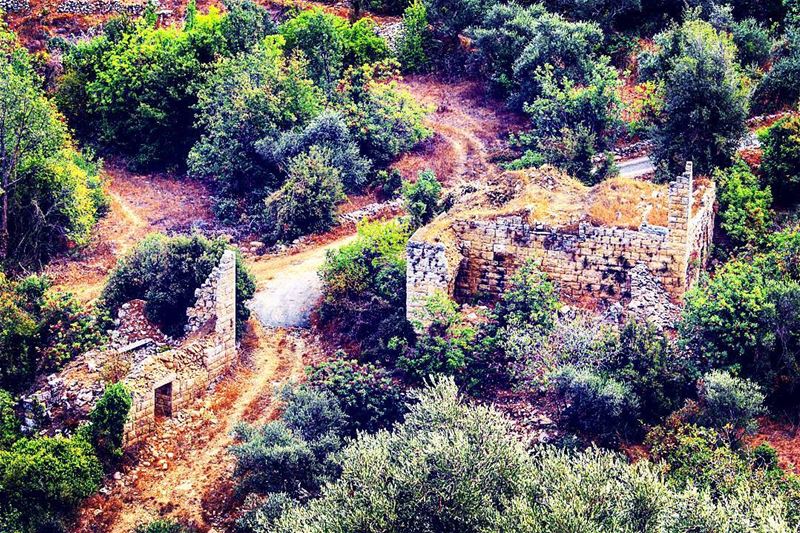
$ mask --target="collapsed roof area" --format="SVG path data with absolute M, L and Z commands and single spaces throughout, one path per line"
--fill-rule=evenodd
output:
M 690 163 L 685 173 L 664 185 L 625 178 L 612 178 L 590 188 L 551 167 L 506 173 L 486 189 L 466 194 L 454 208 L 414 234 L 408 245 L 407 293 L 409 318 L 417 318 L 426 297 L 436 291 L 442 291 L 461 302 L 498 297 L 517 268 L 531 259 L 559 285 L 561 297 L 576 303 L 623 301 L 631 299 L 631 270 L 638 265 L 645 267 L 672 300 L 678 300 L 695 280 L 707 258 L 713 232 L 715 189 L 713 182 L 704 178 L 694 179 Z

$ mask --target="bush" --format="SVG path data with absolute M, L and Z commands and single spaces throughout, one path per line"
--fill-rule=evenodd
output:
M 397 47 L 397 57 L 404 70 L 412 72 L 423 72 L 427 70 L 430 60 L 427 53 L 429 49 L 431 37 L 429 33 L 427 10 L 422 0 L 413 0 L 403 13 L 402 30 Z
M 93 452 L 92 445 L 82 438 L 45 437 L 34 439 L 25 438 L 17 440 L 8 450 L 0 450 L 0 502 L 0 524 L 11 522 L 15 526 L 10 529 L 29 532 L 38 531 L 37 526 L 59 521 L 71 513 L 81 501 L 99 489 L 102 478 L 102 467 Z
M 358 146 L 343 117 L 339 112 L 325 111 L 313 119 L 300 131 L 290 131 L 282 134 L 275 143 L 261 141 L 257 145 L 257 150 L 264 159 L 275 161 L 278 167 L 286 168 L 293 158 L 315 147 L 328 151 L 330 155 L 330 165 L 339 171 L 342 183 L 348 192 L 362 192 L 367 184 L 372 165 L 370 161 L 361 155 Z
M 764 246 L 772 232 L 773 220 L 773 215 L 771 211 L 772 195 L 769 187 L 762 189 L 759 184 L 758 179 L 743 160 L 738 159 L 733 166 L 725 170 L 716 170 L 713 177 L 719 186 L 719 195 L 721 227 L 729 238 L 734 248 L 747 247 L 758 249 Z
M 384 62 L 376 65 L 365 65 L 359 69 L 352 68 L 347 71 L 338 88 L 337 98 L 342 104 L 342 111 L 351 130 L 357 138 L 362 154 L 373 161 L 378 166 L 386 165 L 403 152 L 408 151 L 421 141 L 431 136 L 433 132 L 422 123 L 430 109 L 420 104 L 406 91 L 399 88 L 393 79 L 397 73 L 396 64 L 392 62 Z
M 216 57 L 226 52 L 226 44 L 222 29 L 223 16 L 213 9 L 207 15 L 197 15 L 190 28 L 165 27 L 155 28 L 142 21 L 87 41 L 80 41 L 68 50 L 64 63 L 66 83 L 62 84 L 58 100 L 63 111 L 78 130 L 102 145 L 129 156 L 132 166 L 140 168 L 183 164 L 190 148 L 197 138 L 194 128 L 196 96 L 195 87 Z
M 301 50 L 308 61 L 309 74 L 328 94 L 332 94 L 345 69 L 350 66 L 358 67 L 384 59 L 389 55 L 388 47 L 383 39 L 378 36 L 375 30 L 376 24 L 370 19 L 361 19 L 351 26 L 345 19 L 325 12 L 320 8 L 303 11 L 280 26 L 280 33 L 286 40 L 287 51 Z
M 221 23 L 220 30 L 225 39 L 228 53 L 232 55 L 252 50 L 265 36 L 276 33 L 277 29 L 267 9 L 251 0 L 223 0 L 226 13 Z
M 406 319 L 405 247 L 411 232 L 408 225 L 399 222 L 360 224 L 357 239 L 353 242 L 327 254 L 325 262 L 320 271 L 324 297 L 321 309 L 322 324 L 339 324 L 341 332 L 350 342 L 358 343 L 362 357 L 369 360 L 381 360 L 392 365 L 402 349 L 404 342 L 411 334 L 411 329 Z
M 595 168 L 595 156 L 598 152 L 612 148 L 615 138 L 621 129 L 621 102 L 617 93 L 619 85 L 616 70 L 606 65 L 597 65 L 587 85 L 579 85 L 568 79 L 557 80 L 550 65 L 537 72 L 541 93 L 529 103 L 524 105 L 525 112 L 530 116 L 531 128 L 518 136 L 516 143 L 527 150 L 541 152 L 545 161 L 562 169 L 587 184 L 592 185 L 607 178 L 605 167 Z
M 405 421 L 392 431 L 360 436 L 341 452 L 342 477 L 325 487 L 320 498 L 305 503 L 285 505 L 279 518 L 267 528 L 255 528 L 256 533 L 310 531 L 591 531 L 745 531 L 755 528 L 791 529 L 785 493 L 742 476 L 741 491 L 718 500 L 704 490 L 678 489 L 664 482 L 659 467 L 643 459 L 632 465 L 619 454 L 595 448 L 575 453 L 548 446 L 536 446 L 529 452 L 515 435 L 511 422 L 488 406 L 463 404 L 452 381 L 439 380 L 418 395 Z
M 500 326 L 513 326 L 530 325 L 536 327 L 545 332 L 552 329 L 558 305 L 557 293 L 555 287 L 537 267 L 534 260 L 530 260 L 517 270 L 512 277 L 509 284 L 494 309 L 494 314 Z
M 724 265 L 711 280 L 689 291 L 686 296 L 686 304 L 679 328 L 683 344 L 690 348 L 705 368 L 740 368 L 743 373 L 763 386 L 773 402 L 786 402 L 787 407 L 793 405 L 798 391 L 797 357 L 800 353 L 796 341 L 800 326 L 797 313 L 800 308 L 800 285 L 781 271 L 774 256 L 757 256 L 747 261 L 732 261 Z
M 709 174 L 714 168 L 728 165 L 746 131 L 745 121 L 748 109 L 742 78 L 735 58 L 736 48 L 728 34 L 718 32 L 708 23 L 691 17 L 680 25 L 655 36 L 656 50 L 640 54 L 640 74 L 646 79 L 653 79 L 665 85 L 665 104 L 654 130 L 654 157 L 660 166 L 661 178 L 668 178 L 684 169 L 686 161 L 693 161 L 695 172 Z
M 10 394 L 4 390 L 0 389 L 0 450 L 8 449 L 15 442 L 21 437 L 20 428 L 20 424 L 17 418 L 14 410 L 15 404 L 14 398 Z
M 552 68 L 555 79 L 560 82 L 566 79 L 577 85 L 587 84 L 592 77 L 598 59 L 597 50 L 603 39 L 602 31 L 595 23 L 569 22 L 559 15 L 548 13 L 540 4 L 524 7 L 512 3 L 494 5 L 486 14 L 483 20 L 470 31 L 478 51 L 477 61 L 482 71 L 493 86 L 508 96 L 511 106 L 521 110 L 526 102 L 531 102 L 539 96 L 542 90 L 540 72 L 548 65 Z
M 460 0 L 456 2 L 449 0 L 425 0 L 424 2 L 431 24 L 435 27 L 437 32 L 442 34 L 447 40 L 455 40 L 459 34 L 469 27 L 480 23 L 486 12 L 496 4 L 496 0 Z
M 122 457 L 123 447 L 124 428 L 132 402 L 131 394 L 122 383 L 116 383 L 105 388 L 102 396 L 89 415 L 88 433 L 98 456 L 108 467 Z
M 761 170 L 765 184 L 771 188 L 780 203 L 791 203 L 800 199 L 800 117 L 794 116 L 784 118 L 778 121 L 760 135 L 763 149 L 763 154 Z
M 223 197 L 246 198 L 251 204 L 260 203 L 269 191 L 283 182 L 273 160 L 265 160 L 256 148 L 262 145 L 269 147 L 284 131 L 303 126 L 323 110 L 324 96 L 308 76 L 306 61 L 298 58 L 285 58 L 282 51 L 281 39 L 267 39 L 249 53 L 221 61 L 215 65 L 198 91 L 197 126 L 202 135 L 189 154 L 188 169 L 193 176 L 214 179 Z
M 231 448 L 237 462 L 234 476 L 239 480 L 238 489 L 245 493 L 285 493 L 295 498 L 305 498 L 315 495 L 324 483 L 338 476 L 338 466 L 334 458 L 341 447 L 341 432 L 347 421 L 335 398 L 324 392 L 303 388 L 294 390 L 286 388 L 281 396 L 285 403 L 285 409 L 280 421 L 271 422 L 259 427 L 240 424 L 235 429 L 235 436 L 240 442 Z
M 614 379 L 586 369 L 578 369 L 568 366 L 559 369 L 550 375 L 550 389 L 563 404 L 561 415 L 567 427 L 597 437 L 603 442 L 614 442 L 617 438 L 629 435 L 634 427 L 640 406 L 637 397 L 628 386 Z
M 0 273 L 0 387 L 13 391 L 23 391 L 33 380 L 38 373 L 51 372 L 57 370 L 72 358 L 103 342 L 104 336 L 100 325 L 101 319 L 93 313 L 84 309 L 69 295 L 51 290 L 49 278 L 31 276 L 16 282 L 9 281 Z
M 186 310 L 195 304 L 195 290 L 200 287 L 217 265 L 228 246 L 223 239 L 210 240 L 198 235 L 169 237 L 159 234 L 150 234 L 126 257 L 120 259 L 111 274 L 101 296 L 101 306 L 114 316 L 122 304 L 137 298 L 145 300 L 145 312 L 149 319 L 160 325 L 170 335 L 180 336 L 187 321 Z M 236 266 L 236 305 L 237 331 L 240 335 L 250 312 L 245 304 L 252 296 L 255 290 L 254 280 L 247 270 L 241 257 L 237 253 Z
M 771 58 L 773 64 L 756 87 L 752 99 L 758 112 L 776 111 L 782 107 L 796 105 L 800 97 L 800 87 L 795 81 L 800 78 L 800 13 L 793 16 L 788 17 L 784 37 L 778 41 Z
M 405 371 L 413 381 L 422 382 L 431 375 L 440 374 L 456 376 L 462 384 L 465 380 L 464 373 L 469 365 L 478 332 L 476 328 L 464 320 L 456 304 L 443 293 L 437 292 L 428 298 L 425 303 L 423 316 L 419 318 L 418 329 L 425 326 L 425 333 L 417 338 L 416 345 L 397 361 L 398 367 Z
M 191 533 L 189 529 L 176 522 L 169 520 L 157 520 L 145 525 L 138 526 L 134 531 L 134 533 Z
M 738 436 L 739 431 L 752 432 L 757 428 L 756 417 L 764 413 L 763 403 L 765 398 L 759 387 L 752 381 L 735 377 L 725 371 L 716 370 L 705 374 L 700 382 L 699 391 L 700 412 L 699 421 L 704 425 L 722 432 L 728 436 L 728 442 L 733 442 L 733 438 Z
M 357 431 L 374 432 L 384 427 L 390 426 L 401 417 L 404 407 L 404 395 L 386 370 L 370 364 L 360 364 L 356 361 L 341 358 L 346 354 L 340 353 L 339 358 L 313 366 L 308 369 L 308 384 L 311 388 L 327 392 L 337 400 L 348 420 L 344 433 L 349 436 L 354 436 Z
M 404 182 L 402 188 L 406 209 L 410 214 L 412 226 L 416 228 L 423 226 L 432 220 L 435 215 L 439 212 L 440 206 L 442 186 L 432 171 L 427 170 L 419 172 L 416 182 Z
M 340 170 L 331 164 L 332 154 L 330 150 L 315 145 L 307 152 L 294 157 L 290 162 L 287 170 L 288 178 L 281 188 L 265 199 L 264 219 L 265 231 L 270 241 L 290 241 L 305 234 L 323 232 L 329 229 L 335 224 L 337 217 L 337 204 L 345 199 L 341 179 Z

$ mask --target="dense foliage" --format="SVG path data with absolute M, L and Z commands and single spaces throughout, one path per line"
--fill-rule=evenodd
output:
M 354 242 L 329 253 L 320 273 L 323 283 L 324 298 L 321 311 L 323 322 L 347 325 L 342 330 L 349 340 L 360 344 L 363 358 L 392 363 L 401 351 L 405 341 L 410 335 L 410 326 L 405 319 L 405 246 L 410 234 L 410 229 L 406 224 L 395 221 L 386 224 L 374 223 L 359 226 L 359 235 Z
M 794 116 L 779 120 L 765 131 L 760 137 L 763 144 L 763 159 L 761 170 L 765 184 L 769 186 L 775 194 L 777 199 L 783 204 L 793 203 L 800 199 L 800 117 Z
M 119 260 L 111 274 L 101 296 L 101 306 L 114 316 L 122 304 L 136 298 L 146 300 L 145 312 L 150 319 L 161 326 L 164 331 L 175 336 L 181 336 L 187 320 L 186 310 L 195 304 L 195 290 L 200 287 L 217 265 L 228 246 L 223 239 L 210 240 L 198 235 L 169 237 L 159 234 L 152 234 L 146 238 L 127 256 Z M 254 279 L 246 268 L 241 257 L 237 253 L 236 266 L 236 306 L 237 328 L 240 332 L 250 311 L 245 304 L 253 295 L 255 288 Z
M 49 280 L 45 277 L 32 276 L 13 282 L 0 273 L 0 387 L 13 391 L 22 391 L 38 374 L 57 370 L 72 358 L 103 342 L 104 336 L 101 327 L 102 317 L 84 308 L 69 295 L 51 289 Z
M 453 382 L 440 381 L 419 394 L 404 422 L 387 432 L 361 436 L 341 452 L 342 477 L 322 490 L 321 497 L 306 504 L 285 503 L 276 520 L 265 519 L 254 531 L 319 531 L 367 529 L 381 531 L 543 531 L 582 530 L 647 531 L 745 530 L 749 528 L 789 527 L 787 503 L 781 492 L 741 477 L 742 490 L 718 499 L 706 489 L 672 487 L 660 474 L 658 466 L 644 460 L 632 465 L 614 453 L 594 449 L 573 453 L 545 446 L 528 451 L 514 435 L 509 421 L 488 407 L 469 407 L 460 401 Z
M 773 214 L 771 210 L 773 198 L 770 187 L 762 188 L 757 177 L 743 161 L 737 160 L 734 165 L 725 170 L 716 170 L 714 177 L 719 189 L 720 226 L 725 232 L 733 247 L 760 247 L 765 245 L 773 228 Z
M 18 45 L 14 35 L 0 27 L 0 116 L 0 188 L 0 269 L 16 270 L 39 266 L 54 254 L 73 246 L 87 245 L 93 225 L 106 206 L 98 166 L 75 149 L 62 117 L 45 93 L 42 79 L 35 70 L 32 56 Z

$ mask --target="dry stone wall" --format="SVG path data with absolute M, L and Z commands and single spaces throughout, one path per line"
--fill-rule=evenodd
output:
M 189 319 L 185 341 L 177 348 L 154 354 L 133 367 L 125 380 L 132 392 L 133 398 L 132 407 L 125 430 L 127 443 L 134 442 L 149 434 L 156 422 L 156 408 L 157 390 L 169 384 L 171 412 L 179 410 L 204 393 L 208 386 L 236 361 L 236 293 L 235 254 L 231 251 L 226 251 L 215 268 L 201 287 L 196 290 L 196 304 L 187 311 Z
M 679 299 L 694 280 L 707 259 L 713 228 L 715 191 L 712 183 L 706 186 L 701 198 L 694 198 L 691 165 L 686 172 L 670 184 L 668 190 L 668 227 L 642 224 L 638 230 L 595 226 L 581 221 L 576 228 L 553 226 L 529 221 L 527 213 L 457 217 L 448 223 L 446 231 L 430 236 L 430 231 L 419 230 L 408 243 L 407 292 L 407 310 L 409 319 L 419 318 L 425 297 L 438 290 L 443 291 L 462 303 L 476 298 L 495 298 L 502 293 L 515 270 L 531 259 L 558 284 L 563 298 L 579 302 L 587 300 L 619 301 L 630 297 L 630 272 L 637 264 L 646 267 L 673 299 Z

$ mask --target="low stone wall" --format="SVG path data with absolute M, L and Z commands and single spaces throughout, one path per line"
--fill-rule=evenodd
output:
M 578 302 L 588 300 L 619 301 L 630 296 L 630 269 L 643 264 L 674 299 L 680 299 L 707 260 L 713 229 L 715 192 L 713 183 L 708 184 L 700 198 L 694 198 L 690 165 L 686 172 L 670 184 L 668 200 L 668 227 L 643 225 L 637 230 L 595 226 L 582 222 L 575 228 L 556 227 L 529 221 L 527 212 L 490 216 L 470 216 L 450 221 L 445 234 L 430 236 L 431 232 L 419 230 L 408 243 L 407 284 L 407 306 L 409 320 L 417 316 L 426 296 L 440 289 L 463 303 L 475 298 L 496 298 L 504 291 L 511 276 L 525 261 L 532 260 L 557 283 L 563 298 Z M 697 212 L 692 214 L 692 206 L 697 202 Z
M 30 6 L 29 0 L 0 0 L 0 10 L 5 13 L 12 13 L 24 11 L 28 10 Z
M 58 13 L 77 15 L 94 15 L 125 14 L 136 16 L 141 14 L 150 2 L 147 0 L 131 1 L 119 0 L 65 0 L 58 5 Z M 159 3 L 155 1 L 154 6 L 158 9 Z

